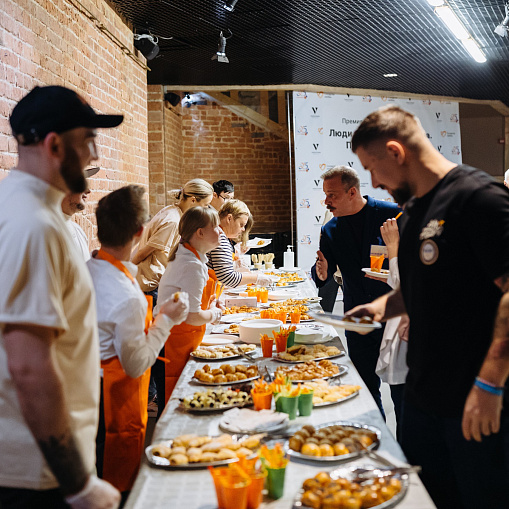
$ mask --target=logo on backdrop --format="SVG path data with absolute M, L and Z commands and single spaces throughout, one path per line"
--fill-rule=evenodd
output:
M 370 95 L 366 95 L 365 97 L 364 95 L 362 101 L 364 102 L 368 102 L 368 103 L 372 102 L 372 96 Z
M 306 126 L 300 126 L 297 131 L 297 135 L 308 135 L 308 131 Z
M 296 94 L 296 98 L 301 99 L 307 99 L 307 93 L 305 92 L 297 92 Z
M 323 92 L 317 92 L 317 96 L 319 99 L 323 98 L 324 94 Z
M 301 162 L 299 165 L 299 171 L 301 171 L 308 172 L 310 169 L 308 163 L 309 162 Z
M 433 103 L 430 102 L 432 101 L 428 99 L 429 100 L 423 100 L 422 103 L 424 105 L 429 106 Z
M 451 154 L 454 155 L 458 156 L 460 155 L 460 151 L 459 146 L 453 146 L 452 151 L 451 149 Z
M 302 244 L 306 245 L 310 245 L 312 243 L 310 235 L 303 235 L 299 242 Z
M 321 128 L 318 128 L 318 133 L 321 135 L 323 135 L 323 127 L 319 127 Z
M 325 171 L 326 169 L 326 165 L 325 163 L 321 163 L 320 165 L 319 163 L 319 168 L 321 171 Z
M 311 107 L 312 111 L 311 117 L 319 117 L 320 115 L 318 113 L 318 109 L 320 108 L 316 107 Z
M 313 143 L 313 149 L 315 149 L 311 152 L 314 153 L 320 153 L 319 148 L 319 143 Z
M 305 198 L 301 200 L 300 204 L 300 208 L 310 208 L 310 200 L 307 198 Z
M 459 121 L 458 114 L 454 113 L 455 114 L 451 114 L 450 119 L 450 121 L 454 123 L 458 123 Z

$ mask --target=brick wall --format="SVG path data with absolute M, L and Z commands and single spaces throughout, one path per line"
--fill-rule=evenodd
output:
M 230 180 L 235 186 L 235 196 L 247 203 L 255 219 L 254 231 L 259 232 L 285 231 L 290 229 L 290 206 L 288 144 L 287 140 L 281 139 L 251 124 L 222 107 L 214 103 L 205 105 L 194 105 L 189 108 L 182 108 L 182 183 L 192 178 L 200 177 L 211 183 L 220 179 Z
M 90 179 L 91 194 L 85 212 L 74 217 L 83 228 L 91 241 L 91 247 L 96 247 L 94 209 L 98 200 L 106 193 L 128 183 L 136 183 L 148 186 L 147 94 L 146 71 L 130 58 L 77 9 L 78 4 L 71 0 L 3 0 L 0 7 L 0 144 L 0 180 L 8 173 L 8 169 L 16 165 L 16 144 L 11 135 L 8 120 L 10 112 L 18 100 L 35 85 L 63 84 L 80 92 L 98 112 L 123 112 L 126 118 L 119 128 L 99 131 L 98 144 L 102 171 Z M 104 0 L 79 0 L 126 47 L 133 49 L 133 33 Z

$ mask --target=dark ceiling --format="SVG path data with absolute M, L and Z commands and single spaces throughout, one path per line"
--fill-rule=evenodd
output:
M 324 86 L 386 90 L 481 99 L 499 99 L 509 106 L 509 38 L 496 35 L 493 30 L 504 19 L 504 0 L 449 0 L 449 5 L 454 9 L 487 56 L 487 63 L 476 63 L 440 20 L 426 0 L 239 0 L 233 12 L 223 9 L 223 0 L 109 0 L 119 13 L 131 23 L 135 31 L 174 39 L 159 39 L 160 53 L 149 65 L 148 80 L 149 84 L 180 85 L 247 85 L 314 84 Z M 230 64 L 212 61 L 221 29 L 232 37 L 227 40 L 226 52 Z M 385 73 L 398 73 L 396 78 L 383 78 Z

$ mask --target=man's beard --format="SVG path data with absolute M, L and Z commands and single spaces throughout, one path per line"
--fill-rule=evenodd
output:
M 66 143 L 65 148 L 65 155 L 61 165 L 60 172 L 68 188 L 71 193 L 83 193 L 87 188 L 87 182 L 77 153 L 71 145 Z
M 390 193 L 397 203 L 401 206 L 405 205 L 409 201 L 412 196 L 412 193 L 408 184 L 409 183 L 405 183 L 397 189 L 389 191 Z

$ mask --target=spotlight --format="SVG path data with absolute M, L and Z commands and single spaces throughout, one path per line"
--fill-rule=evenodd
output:
M 505 5 L 505 17 L 503 21 L 495 28 L 494 32 L 498 35 L 502 37 L 509 37 L 509 0 Z
M 226 37 L 223 36 L 223 32 L 221 30 L 218 44 L 218 48 L 217 53 L 213 55 L 211 59 L 214 60 L 218 59 L 218 62 L 226 63 L 230 63 L 225 53 L 226 41 Z
M 238 0 L 226 0 L 223 6 L 224 8 L 225 9 L 231 12 L 233 11 Z
M 164 100 L 169 102 L 173 107 L 177 106 L 181 100 L 180 95 L 176 94 L 172 92 L 169 92 L 164 94 Z
M 147 34 L 134 34 L 134 46 L 144 55 L 147 60 L 151 60 L 155 58 L 159 52 L 158 40 L 154 36 Z

